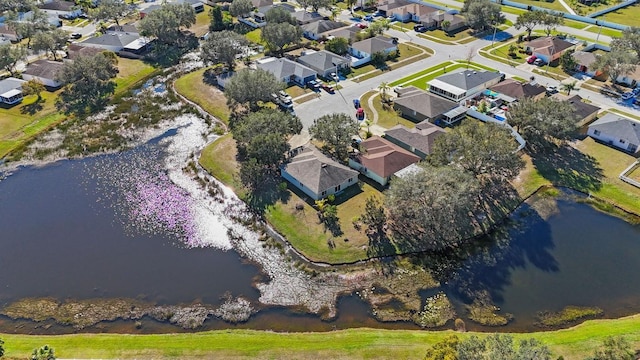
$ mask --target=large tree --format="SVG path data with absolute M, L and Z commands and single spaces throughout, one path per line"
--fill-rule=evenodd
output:
M 634 63 L 635 61 L 634 55 L 627 50 L 614 48 L 613 50 L 597 58 L 594 67 L 596 69 L 607 73 L 609 77 L 614 84 L 617 82 L 618 77 L 631 73 L 635 67 Z
M 343 113 L 334 113 L 315 118 L 313 125 L 309 128 L 309 132 L 313 138 L 322 141 L 331 148 L 336 157 L 344 160 L 347 156 L 347 150 L 353 136 L 358 134 L 359 130 L 359 124 L 350 115 Z
M 636 63 L 640 62 L 640 27 L 627 27 L 623 32 L 621 38 L 614 39 L 611 43 L 611 47 L 615 50 L 619 49 L 625 51 L 632 51 L 635 55 L 635 61 Z
M 237 17 L 241 17 L 251 12 L 253 8 L 253 4 L 252 4 L 251 0 L 233 0 L 230 5 L 229 7 L 229 11 L 232 16 Z
M 300 39 L 302 32 L 299 26 L 288 23 L 280 23 L 268 24 L 262 28 L 261 34 L 261 38 L 266 44 L 268 49 L 273 52 L 281 52 L 286 45 L 297 43 Z
M 564 24 L 564 19 L 562 13 L 556 14 L 550 13 L 545 11 L 540 20 L 540 25 L 542 25 L 547 36 L 550 36 L 552 31 L 556 29 L 556 27 Z
M 11 76 L 15 76 L 15 68 L 17 63 L 22 60 L 26 59 L 27 53 L 27 49 L 22 46 L 14 46 L 10 44 L 0 45 L 0 67 L 8 72 Z
M 308 5 L 312 7 L 313 11 L 316 12 L 321 8 L 329 9 L 333 1 L 329 0 L 308 0 Z
M 618 336 L 619 337 L 607 337 L 604 341 L 603 346 L 595 351 L 593 356 L 587 359 L 590 360 L 631 360 L 636 359 L 634 352 L 629 342 L 626 338 Z
M 516 154 L 517 144 L 509 130 L 502 126 L 492 123 L 481 123 L 475 120 L 466 120 L 460 125 L 436 139 L 430 161 L 437 165 L 453 165 L 470 172 L 477 177 L 485 176 L 503 180 L 510 180 L 520 172 L 524 165 L 520 156 Z
M 325 50 L 329 51 L 339 55 L 343 55 L 347 54 L 349 47 L 349 43 L 348 39 L 341 37 L 335 37 L 329 40 L 325 44 Z
M 125 1 L 119 0 L 101 0 L 96 8 L 91 10 L 90 14 L 93 19 L 100 21 L 108 21 L 112 20 L 115 21 L 116 25 L 119 26 L 119 21 L 127 15 L 129 11 L 129 8 Z
M 227 28 L 227 24 L 225 23 L 222 9 L 219 5 L 214 5 L 210 12 L 211 17 L 211 21 L 209 26 L 209 30 L 213 32 L 221 31 Z
M 247 107 L 252 110 L 257 110 L 259 107 L 259 102 L 267 102 L 271 100 L 271 94 L 279 91 L 285 89 L 285 84 L 279 80 L 271 73 L 261 69 L 251 70 L 253 69 L 242 69 L 235 74 L 225 85 L 224 93 L 227 98 L 227 103 L 233 108 L 237 106 Z
M 34 4 L 32 0 L 0 0 L 0 13 L 7 11 L 24 12 L 28 11 Z
M 68 113 L 77 113 L 81 114 L 87 111 L 95 111 L 103 106 L 107 97 L 114 93 L 116 85 L 113 79 L 117 74 L 117 59 L 113 53 L 101 53 L 88 57 L 80 57 L 72 62 L 65 64 L 61 71 L 57 74 L 56 79 L 65 85 L 56 102 L 56 106 Z
M 477 211 L 479 207 L 479 184 L 472 174 L 459 168 L 447 166 L 439 167 L 434 167 L 427 165 L 421 165 L 423 171 L 416 171 L 404 177 L 394 179 L 387 193 L 386 204 L 389 215 L 389 222 L 393 237 L 398 242 L 400 247 L 413 250 L 442 250 L 459 246 L 464 240 L 476 234 L 478 230 Z
M 34 349 L 31 355 L 30 360 L 54 360 L 56 359 L 54 349 L 48 345 L 47 345 L 42 346 L 42 347 Z
M 273 7 L 267 11 L 265 15 L 266 22 L 271 24 L 276 23 L 288 23 L 296 26 L 297 22 L 296 19 L 292 16 L 290 12 L 286 10 L 282 7 Z
M 210 33 L 202 46 L 202 57 L 205 61 L 213 63 L 224 63 L 230 70 L 234 69 L 236 58 L 237 55 L 242 54 L 248 45 L 248 40 L 243 36 L 235 32 L 225 30 L 223 31 Z
M 181 29 L 189 27 L 195 23 L 196 18 L 194 9 L 187 3 L 178 4 L 176 3 L 169 3 L 162 6 L 161 8 L 150 13 L 141 20 L 139 27 L 142 35 L 157 38 L 159 42 L 169 45 L 175 44 L 182 36 Z
M 461 13 L 465 18 L 469 27 L 475 30 L 485 30 L 501 24 L 505 21 L 505 17 L 501 12 L 500 6 L 487 0 L 465 0 Z
M 514 25 L 516 29 L 522 28 L 526 29 L 528 34 L 527 39 L 531 39 L 531 33 L 536 26 L 540 24 L 545 14 L 543 11 L 537 10 L 527 11 L 519 15 Z
M 522 339 L 518 344 L 516 349 L 512 335 L 506 335 L 495 334 L 482 338 L 474 335 L 462 340 L 456 335 L 449 335 L 439 342 L 433 345 L 427 352 L 425 360 L 441 360 L 450 359 L 455 360 L 459 359 L 472 360 L 547 360 L 551 359 L 551 354 L 549 348 L 534 338 Z
M 19 13 L 11 11 L 7 16 L 8 20 L 8 27 L 15 31 L 18 37 L 23 39 L 27 39 L 27 48 L 30 48 L 32 39 L 37 33 L 49 31 L 52 27 L 48 22 L 48 18 L 45 12 L 36 7 L 31 7 L 29 16 L 22 15 L 22 19 Z
M 560 140 L 567 140 L 572 136 L 577 128 L 577 124 L 578 120 L 572 105 L 565 101 L 559 101 L 552 98 L 544 98 L 537 101 L 530 99 L 524 99 L 513 105 L 507 115 L 507 121 L 511 125 L 525 138 L 528 146 L 535 150 L 538 147 L 547 145 L 549 140 L 553 139 Z
M 40 32 L 35 35 L 33 39 L 33 49 L 36 51 L 43 51 L 51 53 L 54 61 L 57 60 L 57 52 L 64 49 L 69 36 L 67 32 L 61 29 L 55 29 L 50 31 L 44 32 Z

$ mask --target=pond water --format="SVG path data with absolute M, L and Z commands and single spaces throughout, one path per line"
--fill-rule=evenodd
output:
M 204 232 L 225 245 L 228 241 L 224 228 L 216 225 L 215 217 L 193 222 L 182 206 L 190 198 L 165 177 L 162 172 L 164 149 L 157 143 L 151 143 L 126 153 L 76 160 L 60 161 L 47 166 L 22 168 L 0 182 L 0 306 L 25 297 L 43 297 L 83 299 L 102 297 L 120 297 L 135 298 L 161 304 L 189 304 L 197 302 L 218 305 L 224 293 L 245 297 L 257 305 L 260 294 L 253 285 L 262 275 L 259 267 L 242 260 L 236 252 L 191 242 L 191 235 Z M 448 283 L 446 292 L 453 293 L 462 282 L 470 288 L 488 289 L 496 303 L 505 311 L 514 314 L 516 320 L 504 329 L 511 330 L 532 330 L 535 312 L 545 310 L 556 311 L 567 305 L 599 306 L 609 318 L 640 312 L 640 282 L 635 281 L 640 268 L 640 228 L 594 210 L 590 206 L 560 199 L 557 204 L 557 212 L 545 219 L 524 208 L 527 216 L 518 219 L 519 225 L 509 236 L 469 257 L 446 261 L 450 268 L 441 280 Z M 323 322 L 317 316 L 302 315 L 281 307 L 263 309 L 247 323 L 236 326 L 213 320 L 206 321 L 204 329 L 234 327 L 294 331 L 327 330 L 360 326 L 398 328 L 417 328 L 409 323 L 381 323 L 372 318 L 365 303 L 353 296 L 338 301 L 338 318 L 331 322 Z M 22 331 L 51 333 L 72 332 L 73 328 L 53 327 L 47 330 L 33 330 L 32 326 L 0 317 L 0 331 Z M 130 322 L 116 321 L 87 331 L 137 331 Z M 179 331 L 178 327 L 147 320 L 143 332 Z

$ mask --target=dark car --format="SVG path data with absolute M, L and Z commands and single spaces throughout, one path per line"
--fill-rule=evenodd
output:
M 360 100 L 358 99 L 353 99 L 353 103 L 355 108 L 357 109 L 361 107 Z
M 82 34 L 78 33 L 72 33 L 70 36 L 70 38 L 75 39 L 80 39 L 82 36 Z
M 331 94 L 335 93 L 334 92 L 334 87 L 328 84 L 324 83 L 321 85 L 322 89 Z
M 422 33 L 422 32 L 426 32 L 427 31 L 426 27 L 425 27 L 422 25 L 415 25 L 414 27 L 414 31 Z

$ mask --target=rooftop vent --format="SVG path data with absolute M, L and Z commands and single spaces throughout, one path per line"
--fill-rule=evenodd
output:
M 327 166 L 327 164 L 326 163 L 322 163 L 321 167 L 324 168 L 328 167 Z

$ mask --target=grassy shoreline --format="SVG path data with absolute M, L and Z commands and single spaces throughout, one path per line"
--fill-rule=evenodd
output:
M 53 336 L 0 334 L 0 338 L 5 340 L 6 358 L 24 358 L 33 348 L 46 344 L 54 347 L 58 356 L 65 358 L 193 358 L 197 357 L 222 358 L 321 358 L 352 359 L 356 358 L 421 359 L 428 347 L 453 332 L 448 331 L 391 330 L 360 328 L 327 332 L 305 333 L 280 333 L 252 330 L 222 330 L 197 333 L 141 335 L 103 334 L 78 334 Z M 615 320 L 590 320 L 569 329 L 544 332 L 512 334 L 516 340 L 523 338 L 534 337 L 549 346 L 555 358 L 562 354 L 566 360 L 581 359 L 592 353 L 606 336 L 624 335 L 635 348 L 640 346 L 640 314 Z M 484 336 L 489 334 L 468 332 L 459 336 L 465 337 L 473 334 Z

